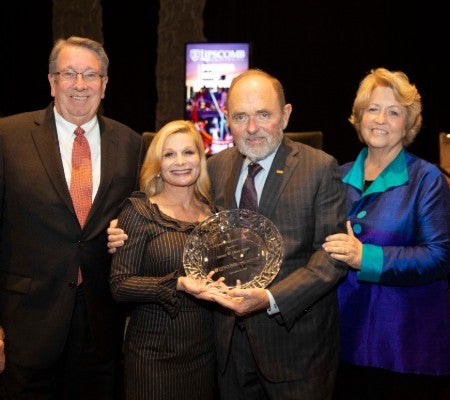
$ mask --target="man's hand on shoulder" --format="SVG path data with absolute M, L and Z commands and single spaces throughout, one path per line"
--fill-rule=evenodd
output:
M 107 229 L 108 239 L 107 247 L 110 254 L 114 254 L 119 247 L 123 246 L 128 237 L 122 229 L 117 227 L 118 223 L 118 219 L 114 219 L 110 221 L 110 224 Z

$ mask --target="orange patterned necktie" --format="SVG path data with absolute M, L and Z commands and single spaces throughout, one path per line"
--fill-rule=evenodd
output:
M 76 136 L 74 140 L 72 154 L 72 168 L 70 186 L 70 192 L 76 213 L 81 226 L 83 228 L 92 203 L 92 168 L 90 148 L 88 141 L 84 135 L 84 131 L 81 127 L 77 127 L 74 132 Z
M 254 177 L 259 173 L 262 168 L 263 167 L 259 164 L 250 163 L 248 166 L 248 174 L 243 186 L 242 189 L 239 207 L 241 209 L 247 209 L 253 211 L 257 211 L 258 207 L 257 194 L 254 181 Z
M 82 228 L 83 227 L 92 204 L 92 168 L 90 148 L 88 141 L 84 135 L 85 131 L 81 127 L 77 127 L 74 132 L 76 136 L 74 140 L 72 152 L 72 165 L 70 185 L 70 192 L 77 217 Z M 80 268 L 78 271 L 78 279 L 77 284 L 80 285 L 83 279 Z

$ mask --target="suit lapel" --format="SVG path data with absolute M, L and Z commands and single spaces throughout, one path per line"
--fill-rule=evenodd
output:
M 62 163 L 53 111 L 53 103 L 45 110 L 42 120 L 35 120 L 36 125 L 32 130 L 31 134 L 43 166 L 46 170 L 47 174 L 55 189 L 67 207 L 71 209 L 76 217 L 68 187 L 66 180 Z
M 235 193 L 239 178 L 242 167 L 243 162 L 245 158 L 237 150 L 237 148 L 235 148 L 236 151 L 232 155 L 229 165 L 233 167 L 231 167 L 231 172 L 228 177 L 228 179 L 225 183 L 224 200 L 225 198 L 225 208 L 230 209 L 238 208 L 236 201 Z
M 295 168 L 298 162 L 298 150 L 290 146 L 283 140 L 276 154 L 263 189 L 259 205 L 259 209 L 261 213 L 268 217 L 273 213 L 278 199 L 281 195 Z
M 86 224 L 88 223 L 90 218 L 104 201 L 104 198 L 107 194 L 115 173 L 114 168 L 116 166 L 117 162 L 118 143 L 117 138 L 111 126 L 100 116 L 98 116 L 101 139 L 101 175 L 99 187 L 86 222 Z

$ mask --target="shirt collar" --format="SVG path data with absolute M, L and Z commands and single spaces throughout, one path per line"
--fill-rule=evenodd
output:
M 409 179 L 405 155 L 405 150 L 402 148 L 395 158 L 391 162 L 378 176 L 375 180 L 363 194 L 366 195 L 376 192 L 386 192 L 389 188 L 399 186 L 408 181 Z M 355 187 L 363 192 L 364 178 L 364 162 L 367 157 L 368 149 L 364 148 L 359 154 L 353 165 L 346 175 L 343 178 L 343 182 Z
M 56 109 L 56 107 L 54 107 L 55 122 L 60 126 L 62 126 L 66 131 L 71 132 L 73 133 L 78 125 L 76 125 L 68 121 L 61 116 Z M 94 116 L 93 118 L 81 126 L 84 130 L 87 135 L 92 129 L 93 129 L 97 122 L 97 116 Z
M 256 162 L 261 165 L 264 171 L 269 171 L 274 159 L 277 152 L 278 148 L 277 149 L 270 154 L 270 155 L 265 158 L 261 160 L 260 160 Z M 248 166 L 252 161 L 247 158 L 245 158 L 242 168 L 243 170 L 247 168 Z

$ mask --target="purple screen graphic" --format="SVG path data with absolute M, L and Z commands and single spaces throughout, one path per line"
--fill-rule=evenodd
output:
M 231 135 L 227 126 L 225 117 L 227 93 L 233 78 L 249 68 L 249 43 L 187 43 L 186 48 L 186 62 L 185 67 L 186 75 L 185 118 L 193 122 L 202 135 L 206 154 L 209 156 L 234 145 Z

